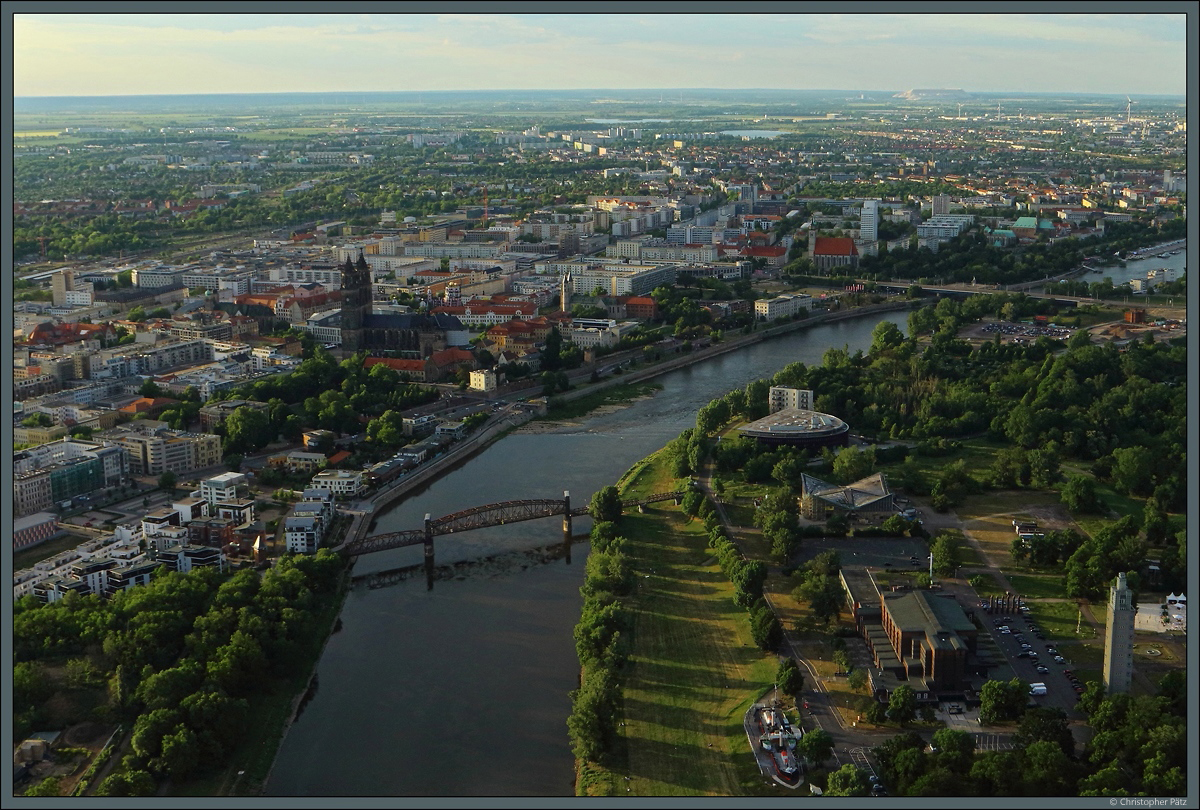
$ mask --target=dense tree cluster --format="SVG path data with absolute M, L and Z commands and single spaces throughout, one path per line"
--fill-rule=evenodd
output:
M 123 777 L 106 783 L 107 795 L 144 795 L 147 774 L 178 781 L 215 770 L 226 763 L 241 734 L 252 698 L 288 682 L 315 651 L 313 645 L 321 636 L 317 621 L 333 605 L 344 568 L 342 559 L 326 549 L 311 557 L 285 557 L 263 574 L 247 568 L 229 577 L 206 567 L 187 574 L 160 572 L 149 585 L 118 592 L 110 600 L 73 595 L 46 605 L 29 596 L 16 603 L 13 621 L 15 727 L 25 734 L 46 717 L 47 702 L 63 689 L 103 691 L 104 697 L 93 705 L 91 719 L 132 721 L 132 758 Z M 45 676 L 47 667 L 65 662 L 65 680 L 60 684 Z
M 1012 750 L 976 752 L 972 734 L 952 729 L 937 730 L 928 749 L 923 739 L 913 731 L 898 735 L 873 749 L 882 779 L 893 796 L 1106 796 L 1183 796 L 1186 791 L 1186 674 L 1177 670 L 1162 678 L 1157 695 L 1105 695 L 1098 683 L 1089 686 L 1079 704 L 1088 715 L 1094 735 L 1079 755 L 1067 716 L 1060 708 L 1027 707 L 1027 685 L 1019 681 L 985 683 L 985 706 L 1018 723 Z M 984 722 L 995 722 L 991 712 Z
M 572 711 L 566 721 L 573 751 L 577 759 L 596 762 L 610 749 L 615 737 L 614 717 L 617 703 L 618 675 L 628 655 L 628 643 L 622 632 L 628 633 L 631 621 L 622 600 L 632 591 L 633 577 L 625 550 L 627 540 L 620 536 L 615 523 L 598 519 L 591 532 L 591 547 L 585 569 L 585 579 L 581 591 L 583 602 L 580 619 L 573 632 L 581 668 L 581 687 L 571 693 Z

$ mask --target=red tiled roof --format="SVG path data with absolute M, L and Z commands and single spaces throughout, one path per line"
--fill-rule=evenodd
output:
M 858 254 L 852 239 L 845 237 L 816 237 L 813 251 L 813 255 L 853 256 Z
M 375 365 L 383 364 L 392 369 L 399 372 L 424 372 L 425 368 L 425 361 L 413 359 L 380 358 L 376 357 L 368 357 L 364 362 L 364 368 L 369 368 Z

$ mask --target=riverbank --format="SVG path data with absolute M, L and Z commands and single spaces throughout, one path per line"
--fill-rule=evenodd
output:
M 581 568 L 586 554 L 581 552 L 572 565 L 534 566 L 518 575 L 460 577 L 429 594 L 415 582 L 378 590 L 358 589 L 342 610 L 345 628 L 321 660 L 321 690 L 304 710 L 307 719 L 290 730 L 267 789 L 271 795 L 482 795 L 571 795 L 574 760 L 563 723 L 570 712 L 569 692 L 578 686 L 576 652 L 570 630 L 579 616 Z M 666 390 L 600 416 L 593 410 L 579 428 L 549 436 L 519 430 L 406 497 L 401 508 L 375 514 L 380 532 L 410 528 L 402 515 L 445 514 L 485 503 L 520 499 L 569 488 L 573 494 L 590 493 L 613 481 L 695 421 L 695 410 L 730 389 L 773 374 L 791 361 L 818 365 L 827 348 L 867 349 L 875 322 L 884 318 L 903 328 L 905 313 L 864 314 L 853 310 L 836 314 L 843 322 L 826 326 L 807 321 L 777 343 L 760 343 L 660 379 Z M 509 729 L 507 743 L 466 779 L 452 764 L 457 756 L 451 742 L 419 733 L 431 705 L 437 705 L 446 723 L 469 725 L 486 716 L 489 723 Z M 493 554 L 541 536 L 551 544 L 559 534 L 557 523 L 548 521 L 447 538 L 446 560 Z M 354 751 L 327 746 L 330 728 L 353 729 L 362 744 Z M 386 765 L 398 755 L 410 764 L 400 772 Z M 372 560 L 362 570 L 401 564 Z M 446 637 L 455 637 L 456 645 L 446 648 Z M 744 757 L 744 742 L 734 752 Z
M 754 646 L 746 611 L 733 603 L 734 587 L 713 557 L 702 521 L 689 518 L 680 507 L 666 501 L 621 517 L 617 532 L 628 540 L 624 550 L 636 580 L 635 591 L 624 602 L 632 621 L 628 661 L 619 673 L 621 695 L 615 719 L 617 738 L 604 764 L 577 765 L 577 795 L 680 796 L 778 795 L 776 788 L 765 786 L 752 758 L 746 756 L 742 717 L 754 698 L 773 683 L 777 657 Z M 621 480 L 622 497 L 635 498 L 672 488 L 680 482 L 673 479 L 660 452 L 636 464 Z
M 552 398 L 550 407 L 560 406 L 589 397 L 594 397 L 619 386 L 633 386 L 688 366 L 703 362 L 766 340 L 816 326 L 911 308 L 918 302 L 906 300 L 823 313 L 800 320 L 761 328 L 748 335 L 739 335 L 703 349 L 698 349 L 650 365 L 579 386 Z M 369 507 L 356 512 L 342 544 L 366 536 L 373 526 L 376 515 L 413 490 L 434 480 L 463 462 L 509 432 L 520 429 L 534 418 L 529 411 L 510 411 L 502 419 L 453 446 L 447 453 L 391 484 L 370 498 Z M 560 427 L 570 425 L 572 420 L 610 403 L 601 398 L 592 407 L 569 411 Z M 525 429 L 531 432 L 552 432 L 535 428 Z M 525 396 L 533 395 L 531 390 L 519 394 Z

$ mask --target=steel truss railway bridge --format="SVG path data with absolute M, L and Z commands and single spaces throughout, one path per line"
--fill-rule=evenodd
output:
M 573 517 L 587 515 L 589 510 L 587 506 L 572 508 L 569 491 L 564 491 L 562 499 L 536 499 L 499 502 L 469 508 L 434 519 L 427 513 L 421 528 L 361 537 L 351 541 L 338 549 L 345 555 L 355 557 L 371 553 L 417 545 L 424 545 L 424 562 L 427 587 L 432 588 L 434 576 L 434 538 L 438 536 L 561 515 L 563 519 L 563 542 L 569 563 Z M 680 503 L 686 491 L 676 491 L 652 495 L 642 499 L 621 500 L 623 510 L 669 500 Z

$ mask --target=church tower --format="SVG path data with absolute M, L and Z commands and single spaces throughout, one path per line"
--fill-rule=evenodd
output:
M 1120 572 L 1116 583 L 1110 590 L 1108 623 L 1106 628 L 1103 664 L 1103 683 L 1109 695 L 1128 692 L 1131 684 L 1132 672 L 1134 621 L 1136 610 L 1133 599 L 1133 592 L 1128 589 L 1125 572 Z
M 342 299 L 341 312 L 342 356 L 347 357 L 365 348 L 364 327 L 366 317 L 371 314 L 372 291 L 370 269 L 361 251 L 357 262 L 352 263 L 348 258 L 341 268 L 341 287 Z

